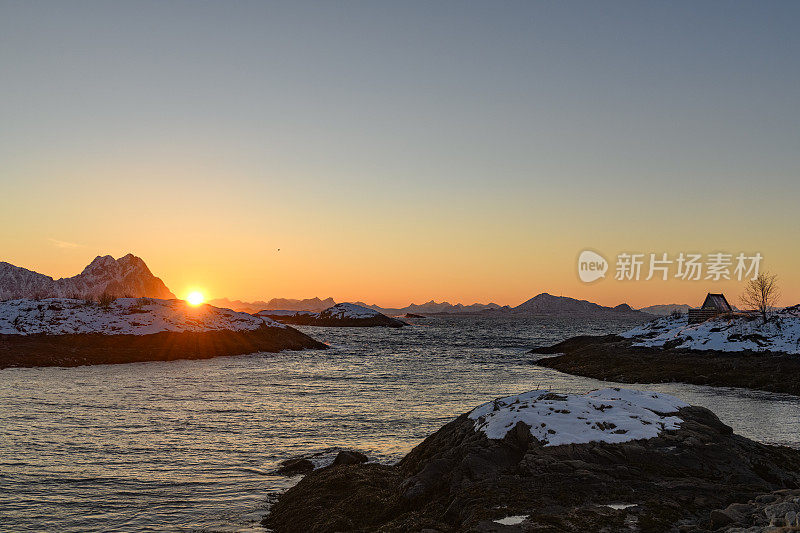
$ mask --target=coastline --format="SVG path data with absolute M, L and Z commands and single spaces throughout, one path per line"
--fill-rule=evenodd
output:
M 185 359 L 205 359 L 223 356 L 241 355 L 258 352 L 278 352 L 283 350 L 326 349 L 326 345 L 293 328 L 279 328 L 263 325 L 255 330 L 226 330 L 195 332 L 186 331 L 182 332 L 167 331 L 144 335 L 123 334 L 113 335 L 90 333 L 51 335 L 44 334 L 30 335 L 0 335 L 0 369 L 15 367 L 71 367 L 87 365 L 118 364 L 152 361 L 167 361 Z
M 580 336 L 571 338 L 551 346 L 534 348 L 528 353 L 554 355 L 537 360 L 534 364 L 569 374 L 622 383 L 656 383 L 673 382 L 720 387 L 737 387 L 755 390 L 784 393 L 800 396 L 800 381 L 791 378 L 800 374 L 800 356 L 775 352 L 696 350 L 687 349 L 633 346 L 634 341 L 615 335 L 599 336 Z

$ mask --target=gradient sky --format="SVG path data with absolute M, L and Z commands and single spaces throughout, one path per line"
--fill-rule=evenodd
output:
M 136 253 L 181 297 L 191 288 L 236 299 L 319 296 L 397 306 L 430 299 L 515 305 L 543 290 L 609 304 L 699 303 L 706 290 L 741 293 L 739 283 L 578 281 L 577 253 L 591 247 L 611 259 L 619 252 L 761 252 L 767 268 L 780 276 L 784 304 L 800 302 L 798 199 L 800 195 L 800 3 L 796 2 L 205 2 L 0 2 L 0 259 L 57 277 L 77 274 L 95 255 Z

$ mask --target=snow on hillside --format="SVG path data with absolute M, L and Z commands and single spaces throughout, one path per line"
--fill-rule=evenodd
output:
M 204 305 L 193 307 L 181 300 L 163 300 L 148 298 L 119 298 L 105 308 L 96 303 L 88 303 L 82 300 L 63 298 L 49 298 L 40 300 L 20 299 L 0 302 L 0 334 L 21 335 L 44 334 L 71 334 L 90 333 L 143 335 L 169 331 L 178 332 L 198 332 L 228 330 L 238 331 L 258 329 L 262 324 L 272 327 L 287 327 L 272 320 L 230 310 Z
M 468 417 L 475 421 L 475 430 L 484 432 L 489 439 L 501 439 L 521 421 L 529 426 L 532 435 L 547 446 L 584 443 L 596 441 L 615 443 L 657 437 L 663 430 L 677 430 L 683 419 L 669 415 L 689 405 L 674 397 L 645 391 L 611 388 L 593 391 L 583 395 L 571 394 L 563 395 L 547 391 L 532 391 L 495 400 L 479 406 L 469 413 Z
M 738 351 L 748 350 L 782 352 L 795 354 L 800 353 L 800 308 L 796 306 L 777 311 L 765 325 L 759 316 L 749 315 L 738 315 L 715 318 L 696 324 L 689 324 L 687 315 L 663 317 L 631 329 L 620 336 L 634 340 L 634 346 L 661 347 L 668 343 L 673 347 L 697 350 Z
M 318 313 L 319 318 L 350 319 L 358 319 L 371 318 L 382 315 L 381 313 L 375 310 L 350 303 L 339 303 Z

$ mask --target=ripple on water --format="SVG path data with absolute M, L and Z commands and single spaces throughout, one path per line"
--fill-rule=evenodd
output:
M 553 343 L 573 335 L 622 331 L 631 323 L 514 317 L 431 317 L 418 327 L 394 329 L 301 328 L 331 345 L 331 350 L 264 354 L 197 361 L 158 362 L 73 368 L 11 369 L 0 371 L 0 500 L 4 528 L 16 531 L 62 530 L 151 531 L 172 530 L 256 531 L 270 499 L 297 480 L 271 475 L 279 461 L 290 456 L 317 453 L 336 446 L 361 449 L 375 461 L 392 462 L 453 417 L 495 397 L 542 387 L 581 393 L 608 383 L 566 375 L 532 365 L 526 350 L 535 345 Z M 646 386 L 712 409 L 739 433 L 763 442 L 800 446 L 800 399 L 779 394 L 672 384 Z

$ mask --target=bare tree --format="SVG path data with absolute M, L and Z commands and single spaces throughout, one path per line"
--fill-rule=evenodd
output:
M 744 291 L 740 298 L 743 307 L 760 313 L 764 322 L 766 323 L 768 312 L 775 307 L 780 296 L 777 284 L 777 276 L 768 272 L 764 272 L 759 274 L 756 278 L 748 281 Z

